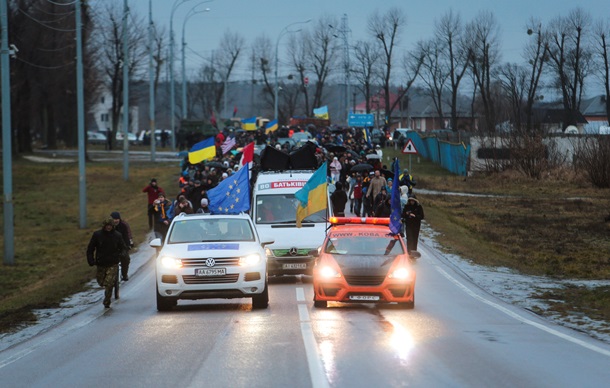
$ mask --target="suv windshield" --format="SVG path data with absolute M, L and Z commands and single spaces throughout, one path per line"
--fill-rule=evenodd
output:
M 231 218 L 203 217 L 205 218 L 180 220 L 174 222 L 170 231 L 168 241 L 169 244 L 197 242 L 244 241 L 255 241 L 254 233 L 248 220 L 243 219 Z
M 385 237 L 375 237 L 356 236 L 343 238 L 330 237 L 324 249 L 325 252 L 335 255 L 389 255 L 393 256 L 401 254 L 405 254 L 403 248 L 398 239 L 391 236 Z

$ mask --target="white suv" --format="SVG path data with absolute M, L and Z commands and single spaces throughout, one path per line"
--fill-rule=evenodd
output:
M 241 298 L 252 298 L 252 308 L 266 308 L 268 304 L 268 289 L 267 260 L 263 246 L 274 243 L 273 240 L 261 242 L 251 219 L 247 214 L 227 215 L 181 214 L 173 219 L 164 242 L 158 238 L 151 241 L 150 246 L 159 249 L 156 261 L 156 292 L 157 310 L 166 312 L 176 305 L 179 299 Z

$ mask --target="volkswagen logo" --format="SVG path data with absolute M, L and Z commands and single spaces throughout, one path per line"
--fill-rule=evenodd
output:
M 212 267 L 215 266 L 215 260 L 213 258 L 210 258 L 206 259 L 205 265 L 208 267 Z
M 293 247 L 289 249 L 289 254 L 292 256 L 297 256 L 298 252 L 297 248 L 295 247 Z

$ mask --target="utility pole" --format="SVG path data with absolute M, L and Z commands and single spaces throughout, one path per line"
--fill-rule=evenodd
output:
M 8 31 L 7 0 L 0 0 L 0 22 L 2 34 L 0 51 L 2 99 L 2 137 L 3 159 L 3 175 L 4 197 L 3 207 L 4 217 L 4 264 L 9 265 L 14 265 L 14 223 L 13 225 L 14 214 L 12 192 L 12 150 L 11 127 L 10 86 L 10 68 L 9 57 L 10 53 L 8 45 Z
M 347 124 L 349 116 L 350 110 L 350 106 L 349 101 L 351 93 L 350 78 L 350 57 L 349 36 L 351 32 L 348 25 L 348 17 L 345 13 L 342 18 L 341 27 L 340 32 L 343 40 L 344 62 L 344 74 L 346 87 L 345 91 L 345 95 L 343 101 L 345 101 L 345 123 Z
M 153 60 L 153 25 L 154 27 L 152 16 L 152 0 L 149 0 L 149 62 L 149 125 L 151 136 L 151 162 L 156 162 L 155 137 L 155 132 L 156 128 L 155 119 L 155 102 L 154 83 Z
M 123 130 L 122 128 L 123 136 L 123 153 L 124 159 L 123 163 L 124 177 L 125 182 L 129 179 L 129 138 L 128 140 L 129 127 L 129 54 L 127 30 L 127 22 L 129 11 L 128 4 L 128 0 L 124 0 L 123 29 L 123 34 L 122 38 L 123 42 Z
M 80 219 L 80 228 L 85 229 L 87 224 L 86 197 L 85 144 L 84 103 L 83 59 L 82 46 L 82 28 L 81 5 L 81 0 L 76 0 L 75 5 L 76 39 L 77 87 L 77 120 L 78 142 L 79 178 L 79 197 Z

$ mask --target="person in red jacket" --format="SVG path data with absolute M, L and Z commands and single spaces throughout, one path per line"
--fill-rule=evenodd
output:
M 154 178 L 152 178 L 147 186 L 143 188 L 142 192 L 147 193 L 148 197 L 148 210 L 147 210 L 149 225 L 149 229 L 153 229 L 154 225 L 154 219 L 155 215 L 154 206 L 154 202 L 158 197 L 160 193 L 165 191 L 157 184 L 157 180 Z

